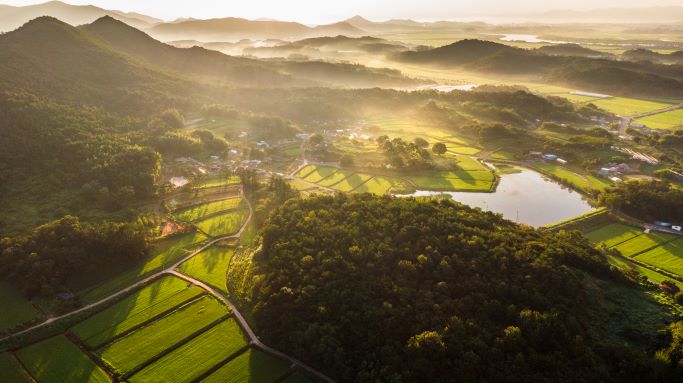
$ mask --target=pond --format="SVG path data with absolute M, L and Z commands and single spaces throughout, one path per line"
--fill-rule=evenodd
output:
M 554 223 L 583 214 L 593 209 L 591 205 L 584 199 L 582 195 L 554 182 L 549 180 L 537 172 L 527 169 L 521 169 L 520 173 L 503 174 L 495 193 L 444 192 L 418 191 L 410 196 L 449 195 L 455 200 L 473 207 L 478 207 L 484 210 L 501 214 L 507 219 L 532 226 L 538 227 Z

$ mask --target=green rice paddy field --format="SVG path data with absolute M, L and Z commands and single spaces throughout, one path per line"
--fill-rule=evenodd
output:
M 71 328 L 71 332 L 91 347 L 95 348 L 120 335 L 160 315 L 164 314 L 178 305 L 204 294 L 204 290 L 175 277 L 164 277 L 130 295 L 119 302 L 83 321 Z
M 537 163 L 532 166 L 542 172 L 562 179 L 579 189 L 588 191 L 593 190 L 601 191 L 611 186 L 611 184 L 608 180 L 599 178 L 588 174 L 584 175 L 576 173 L 561 165 L 558 165 L 546 163 Z
M 192 222 L 217 213 L 232 210 L 241 207 L 245 207 L 245 204 L 241 197 L 236 197 L 217 201 L 210 202 L 194 206 L 174 214 L 176 219 L 187 222 Z
M 98 352 L 100 358 L 123 374 L 128 374 L 144 363 L 180 342 L 193 336 L 196 332 L 229 315 L 229 309 L 214 298 L 209 296 L 205 296 L 179 308 L 168 315 L 157 320 L 106 346 Z
M 28 371 L 39 383 L 63 383 L 67 382 L 82 383 L 101 383 L 110 382 L 109 377 L 74 344 L 65 337 L 60 335 L 34 344 L 18 351 L 17 356 Z
M 480 191 L 487 192 L 492 189 L 495 179 L 493 173 L 489 171 L 446 171 L 442 172 L 438 172 L 428 175 L 410 176 L 404 177 L 414 184 L 416 188 L 422 190 L 445 191 L 454 191 L 458 190 L 465 191 Z
M 3 382 L 30 383 L 32 382 L 31 380 L 16 361 L 14 361 L 12 356 L 8 353 L 0 353 L 0 381 Z
M 231 235 L 237 233 L 241 228 L 249 215 L 249 209 L 237 209 L 230 212 L 202 220 L 195 223 L 196 227 L 203 232 L 212 237 L 217 237 Z
M 645 233 L 642 229 L 619 223 L 612 223 L 586 233 L 586 237 L 594 244 L 617 250 L 624 256 L 631 258 L 657 269 L 683 277 L 683 237 L 657 232 Z M 671 279 L 652 270 L 643 271 L 644 268 L 633 264 L 629 266 L 637 268 L 651 279 L 659 281 L 666 279 Z M 622 263 L 628 263 L 623 260 L 618 261 Z
M 636 121 L 645 125 L 650 128 L 655 129 L 678 130 L 683 129 L 683 109 L 679 109 L 677 110 L 671 111 L 646 117 L 638 119 Z
M 0 333 L 11 329 L 17 326 L 27 322 L 39 316 L 40 313 L 34 308 L 30 301 L 23 297 L 17 289 L 8 283 L 2 282 L 0 285 L 0 300 L 3 304 L 2 313 L 0 317 Z
M 167 354 L 157 361 L 131 376 L 129 380 L 132 383 L 160 382 L 171 383 L 183 383 L 192 381 L 224 360 L 247 346 L 247 340 L 241 329 L 235 320 L 227 319 L 178 348 Z
M 287 362 L 258 350 L 250 349 L 231 360 L 202 381 L 200 383 L 236 383 L 249 382 L 270 383 L 275 381 L 287 373 L 289 366 Z
M 218 177 L 205 180 L 199 182 L 195 187 L 199 189 L 208 188 L 212 188 L 225 186 L 236 185 L 240 183 L 240 178 L 237 176 L 231 176 L 229 177 Z
M 229 263 L 234 253 L 234 249 L 218 246 L 214 246 L 198 254 L 189 260 L 183 263 L 179 268 L 181 272 L 204 282 L 211 286 L 216 288 L 227 294 L 226 279 L 226 275 Z

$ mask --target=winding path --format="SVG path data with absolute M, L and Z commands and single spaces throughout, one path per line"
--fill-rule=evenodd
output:
M 180 272 L 177 269 L 180 265 L 217 243 L 226 240 L 240 238 L 250 223 L 253 217 L 253 208 L 248 199 L 244 198 L 249 209 L 249 215 L 245 222 L 237 233 L 227 236 L 215 238 L 197 250 L 179 260 L 167 268 L 150 275 L 120 290 L 97 301 L 65 314 L 48 318 L 44 321 L 36 325 L 1 338 L 0 343 L 16 337 L 23 335 L 47 326 L 57 321 L 68 318 L 87 311 L 125 295 L 149 283 L 155 279 L 165 275 L 171 275 L 177 277 L 204 289 L 210 294 L 228 306 L 231 310 L 234 317 L 239 323 L 248 336 L 252 345 L 290 362 L 293 367 L 298 367 L 315 376 L 325 382 L 334 383 L 334 381 L 322 373 L 300 361 L 284 353 L 263 344 L 238 309 L 226 296 L 204 283 Z

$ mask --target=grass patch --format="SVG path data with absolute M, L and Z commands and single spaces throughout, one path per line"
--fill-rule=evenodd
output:
M 234 234 L 239 231 L 249 215 L 249 209 L 240 209 L 213 217 L 200 221 L 195 224 L 201 231 L 212 237 L 226 236 Z
M 338 170 L 331 176 L 326 178 L 318 183 L 320 186 L 327 187 L 331 187 L 336 184 L 339 183 L 354 173 L 352 172 L 342 170 Z
M 175 277 L 165 277 L 158 280 L 125 298 L 121 301 L 72 327 L 71 331 L 88 345 L 94 348 L 121 334 L 178 305 L 204 293 L 204 290 Z
M 63 336 L 56 336 L 19 350 L 17 356 L 35 379 L 41 383 L 63 383 L 67 382 L 90 383 L 110 383 L 109 377 L 96 365 L 75 345 Z
M 480 162 L 472 158 L 464 156 L 457 156 L 456 161 L 457 159 L 457 166 L 460 170 L 471 171 L 489 171 L 489 168 Z
M 2 310 L 3 312 L 0 318 L 0 333 L 11 329 L 17 326 L 32 320 L 40 315 L 40 314 L 27 299 L 23 297 L 19 290 L 7 282 L 0 282 L 0 303 L 1 301 L 3 306 Z
M 222 177 L 217 177 L 200 181 L 195 187 L 199 189 L 220 187 L 224 186 L 237 185 L 241 183 L 239 176 L 233 175 L 234 176 Z
M 107 363 L 123 374 L 128 373 L 175 344 L 223 317 L 229 314 L 229 309 L 212 297 L 205 296 L 192 303 L 182 307 L 170 314 L 128 335 L 98 351 L 98 355 Z
M 671 111 L 642 118 L 636 120 L 636 121 L 645 125 L 650 128 L 655 129 L 676 130 L 683 129 L 683 109 L 679 109 L 677 110 Z
M 180 271 L 206 283 L 226 293 L 227 293 L 226 280 L 227 269 L 235 249 L 225 247 L 213 246 L 197 255 L 180 265 Z
M 9 353 L 0 353 L 0 382 L 23 383 L 30 383 L 32 382 L 23 369 L 13 358 Z
M 635 257 L 635 259 L 639 261 L 680 276 L 683 276 L 683 238 L 665 244 Z
M 481 149 L 476 148 L 468 146 L 447 146 L 447 150 L 454 153 L 458 154 L 467 155 L 476 155 L 480 153 Z
M 241 329 L 235 320 L 229 319 L 224 321 L 153 363 L 134 375 L 128 380 L 132 383 L 156 382 L 175 383 L 190 382 L 223 360 L 246 346 L 247 341 Z
M 196 232 L 173 237 L 159 241 L 154 247 L 147 260 L 132 267 L 114 264 L 101 266 L 96 269 L 88 270 L 77 276 L 73 282 L 71 288 L 77 291 L 83 302 L 87 303 L 96 301 L 116 291 L 123 289 L 134 281 L 171 265 L 187 255 L 202 242 L 208 239 L 204 234 Z
M 308 190 L 316 187 L 297 178 L 293 178 L 295 179 L 289 179 L 287 180 L 288 184 L 294 188 L 295 189 L 301 191 Z
M 238 208 L 239 207 L 244 207 L 244 203 L 241 197 L 233 197 L 235 198 L 230 198 L 198 205 L 174 214 L 176 219 L 187 222 L 192 222 L 213 214 Z
M 667 108 L 672 104 L 638 99 L 618 97 L 611 98 L 594 101 L 593 104 L 609 112 L 622 116 L 631 116 Z
M 313 165 L 308 165 L 300 169 L 296 174 L 295 172 L 295 176 L 302 179 L 306 177 L 315 171 L 317 167 Z
M 201 381 L 201 383 L 230 383 L 253 382 L 265 383 L 274 382 L 288 371 L 290 363 L 265 353 L 259 350 L 250 349 L 243 353 Z

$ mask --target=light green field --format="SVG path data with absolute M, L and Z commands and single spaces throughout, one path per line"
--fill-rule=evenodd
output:
M 338 170 L 335 168 L 323 166 L 317 166 L 314 171 L 308 175 L 303 179 L 309 182 L 316 183 L 329 176 L 336 172 Z
M 448 142 L 458 144 L 465 147 L 467 143 L 460 139 L 453 136 L 453 133 L 443 128 L 408 118 L 400 118 L 390 117 L 388 118 L 379 118 L 373 119 L 368 122 L 368 126 L 377 126 L 381 131 L 380 135 L 388 135 L 391 139 L 399 137 L 411 141 L 418 137 L 423 138 L 431 142 Z
M 0 382 L 25 383 L 31 383 L 31 380 L 23 370 L 23 369 L 18 363 L 14 361 L 11 355 L 7 353 L 0 353 Z
M 185 281 L 174 277 L 164 277 L 130 295 L 112 306 L 100 312 L 71 328 L 72 332 L 87 344 L 94 348 L 127 331 L 193 298 L 205 293 L 203 289 L 196 286 L 192 286 Z
M 673 239 L 673 236 L 660 233 L 649 233 L 651 234 L 646 234 L 633 238 L 615 246 L 612 248 L 619 251 L 623 256 L 632 257 Z
M 239 209 L 194 223 L 203 232 L 212 237 L 217 237 L 231 235 L 236 233 L 239 231 L 249 215 L 249 209 Z
M 284 383 L 315 383 L 315 380 L 311 379 L 302 373 L 298 372 L 296 372 L 288 377 L 281 382 Z
M 485 165 L 478 161 L 469 157 L 463 156 L 457 156 L 456 159 L 458 168 L 462 170 L 471 171 L 490 171 Z
M 299 178 L 304 178 L 316 170 L 318 168 L 314 165 L 307 165 L 301 169 L 294 175 Z
M 132 383 L 155 383 L 159 382 L 170 383 L 181 383 L 190 382 L 247 345 L 247 341 L 241 329 L 235 320 L 228 319 L 198 336 L 189 342 L 171 352 L 134 375 L 128 380 Z
M 625 117 L 632 116 L 657 110 L 666 108 L 670 106 L 670 104 L 659 102 L 637 99 L 617 97 L 603 99 L 592 102 L 597 106 L 609 112 Z
M 412 176 L 404 177 L 415 185 L 417 189 L 423 190 L 440 191 L 490 191 L 494 180 L 494 175 L 489 171 L 447 171 L 443 172 L 432 173 L 428 175 Z
M 18 351 L 17 356 L 33 377 L 40 383 L 101 383 L 110 382 L 108 376 L 97 366 L 74 344 L 65 337 L 60 335 L 34 344 Z
M 201 181 L 196 186 L 196 188 L 209 188 L 225 186 L 236 185 L 240 184 L 240 180 L 239 176 L 233 175 L 233 176 L 222 178 L 213 178 Z
M 230 310 L 211 296 L 205 296 L 142 328 L 120 339 L 98 351 L 101 358 L 119 372 L 125 375 L 162 352 L 168 349 L 177 343 L 191 336 L 196 332 L 205 327 L 228 315 Z
M 370 193 L 378 195 L 383 195 L 388 193 L 394 185 L 390 180 L 384 177 L 379 176 L 375 176 L 365 183 L 360 186 L 353 191 L 359 193 Z
M 352 191 L 371 178 L 372 176 L 365 174 L 356 173 L 349 176 L 342 181 L 334 185 L 332 188 L 339 191 L 344 192 L 350 192 Z
M 173 237 L 158 242 L 145 262 L 139 264 L 131 268 L 121 270 L 117 265 L 112 265 L 111 270 L 98 270 L 97 272 L 85 273 L 76 277 L 76 279 L 81 279 L 74 282 L 73 288 L 78 291 L 84 302 L 92 302 L 130 285 L 133 281 L 173 264 L 187 255 L 202 242 L 208 239 L 204 234 L 196 232 Z M 78 286 L 95 286 L 86 289 Z M 96 281 L 105 281 L 99 283 Z
M 584 235 L 592 242 L 597 245 L 603 245 L 609 248 L 643 234 L 643 230 L 635 227 L 614 223 L 590 232 Z
M 237 383 L 248 382 L 269 383 L 274 382 L 288 371 L 289 367 L 289 363 L 258 350 L 249 349 L 217 370 L 208 377 L 202 380 L 201 383 Z
M 210 285 L 226 293 L 227 293 L 226 280 L 227 269 L 235 249 L 225 247 L 213 246 L 180 265 L 180 271 L 185 274 L 189 275 Z
M 179 220 L 187 222 L 192 222 L 213 214 L 234 209 L 245 205 L 241 197 L 235 197 L 207 203 L 195 206 L 174 214 L 175 217 Z
M 9 330 L 17 326 L 27 322 L 35 318 L 40 314 L 27 299 L 23 297 L 19 291 L 13 286 L 6 282 L 0 282 L 0 301 L 2 304 L 2 314 L 0 317 L 0 333 L 4 331 Z
M 468 146 L 447 146 L 447 150 L 454 153 L 466 155 L 476 155 L 480 153 L 481 149 L 476 148 Z
M 579 189 L 588 191 L 593 190 L 603 190 L 611 185 L 608 181 L 600 179 L 591 175 L 581 175 L 570 170 L 564 166 L 547 163 L 537 163 L 532 166 L 543 172 L 559 178 L 566 181 L 576 188 Z
M 295 189 L 300 191 L 307 190 L 314 188 L 316 187 L 297 178 L 292 178 L 294 179 L 289 179 L 287 180 L 288 184 L 294 188 Z
M 679 239 L 668 243 L 654 249 L 639 255 L 634 258 L 639 261 L 680 276 L 683 276 L 683 239 Z
M 577 95 L 572 94 L 568 93 L 561 93 L 557 94 L 552 94 L 552 96 L 561 97 L 566 99 L 575 103 L 586 103 L 595 101 L 600 100 L 599 98 L 587 96 Z
M 666 280 L 671 281 L 675 284 L 680 288 L 683 289 L 683 283 L 682 283 L 655 271 L 631 262 L 629 262 L 619 257 L 613 256 L 609 256 L 608 261 L 612 264 L 620 268 L 624 269 L 628 269 L 635 270 L 642 275 L 646 276 L 649 280 L 655 283 L 660 283 Z
M 683 129 L 683 109 L 680 109 L 672 111 L 663 113 L 638 119 L 636 121 L 645 125 L 650 128 L 655 129 L 678 130 Z
M 330 187 L 342 181 L 349 176 L 353 174 L 353 172 L 341 170 L 339 169 L 331 176 L 326 178 L 318 183 L 320 185 L 324 187 Z

